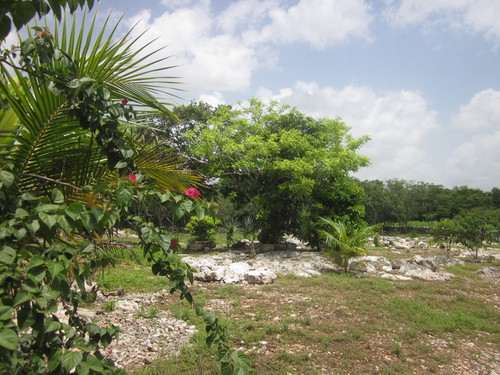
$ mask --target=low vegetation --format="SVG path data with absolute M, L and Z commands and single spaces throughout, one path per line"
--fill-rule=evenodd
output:
M 446 268 L 456 276 L 449 282 L 427 282 L 421 281 L 397 282 L 380 279 L 358 279 L 349 274 L 324 274 L 309 279 L 291 275 L 279 277 L 276 283 L 268 285 L 240 285 L 212 283 L 195 283 L 193 293 L 196 299 L 203 302 L 207 310 L 221 310 L 223 324 L 229 328 L 231 344 L 248 352 L 258 374 L 266 375 L 313 374 L 462 374 L 465 368 L 471 374 L 489 373 L 498 367 L 498 344 L 500 337 L 498 302 L 497 298 L 498 279 L 483 279 L 476 272 L 479 268 L 500 266 L 498 259 L 485 263 L 470 262 Z M 189 347 L 184 348 L 180 355 L 155 362 L 146 368 L 136 369 L 132 374 L 219 374 L 217 364 L 204 345 L 205 335 L 202 321 L 187 304 L 176 302 L 169 307 L 176 316 L 198 326 L 199 330 Z M 387 255 L 391 250 L 375 249 L 376 255 Z M 423 249 L 434 252 L 440 250 Z

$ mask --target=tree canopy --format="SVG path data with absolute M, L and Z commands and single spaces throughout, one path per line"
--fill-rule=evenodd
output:
M 232 194 L 236 203 L 244 209 L 242 215 L 250 215 L 257 221 L 260 231 L 259 240 L 263 242 L 280 242 L 285 234 L 291 234 L 317 244 L 316 226 L 320 216 L 346 218 L 353 221 L 360 220 L 364 213 L 361 205 L 362 191 L 356 182 L 349 174 L 368 164 L 368 158 L 357 154 L 358 148 L 367 141 L 368 137 L 354 138 L 349 133 L 350 128 L 338 119 L 316 119 L 305 115 L 294 108 L 276 103 L 265 104 L 257 99 L 252 99 L 247 106 L 234 107 L 224 106 L 214 109 L 211 118 L 186 129 L 182 138 L 187 151 L 197 162 L 199 171 L 204 175 L 211 177 L 214 188 L 225 195 Z M 195 103 L 190 106 L 195 114 L 206 107 Z M 190 112 L 183 108 L 184 116 Z

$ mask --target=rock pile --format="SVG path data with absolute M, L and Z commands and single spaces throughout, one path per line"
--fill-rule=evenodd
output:
M 402 260 L 390 261 L 384 257 L 369 256 L 353 258 L 349 264 L 349 271 L 353 272 L 356 277 L 380 277 L 395 280 L 412 280 L 415 278 L 430 281 L 446 281 L 452 278 L 453 274 L 446 272 L 441 269 L 442 266 L 448 266 L 456 264 L 465 264 L 460 260 L 440 256 L 422 257 L 418 255 L 408 259 Z
M 294 274 L 298 276 L 307 277 L 320 274 L 322 272 L 328 272 L 337 271 L 337 267 L 328 259 L 321 254 L 317 252 L 308 251 L 304 252 L 298 251 L 274 251 L 258 254 L 254 257 L 249 257 L 247 253 L 243 252 L 230 252 L 214 254 L 209 254 L 197 257 L 193 256 L 184 255 L 183 260 L 197 270 L 195 274 L 195 279 L 202 281 L 216 281 L 226 283 L 261 284 L 265 284 L 274 282 L 277 274 Z
M 156 307 L 162 300 L 167 298 L 171 295 L 165 290 L 151 294 L 125 294 L 118 296 L 105 296 L 98 291 L 97 307 L 95 311 L 79 308 L 80 314 L 94 321 L 101 326 L 115 325 L 121 329 L 118 340 L 113 341 L 103 352 L 106 357 L 112 359 L 118 368 L 131 368 L 146 365 L 158 358 L 178 354 L 182 347 L 189 343 L 190 338 L 196 331 L 195 327 L 189 325 L 185 322 L 174 318 L 170 312 L 162 310 Z M 60 318 L 63 322 L 66 318 L 60 310 Z
M 207 254 L 199 257 L 189 256 L 183 256 L 184 260 L 198 271 L 195 275 L 195 279 L 208 282 L 213 281 L 228 283 L 257 284 L 265 284 L 274 282 L 277 274 L 293 274 L 303 277 L 308 277 L 325 272 L 340 272 L 339 268 L 327 257 L 320 253 L 309 251 L 293 251 L 285 252 L 275 251 L 267 253 L 258 254 L 251 259 L 246 253 L 229 253 Z M 441 268 L 455 264 L 464 264 L 461 260 L 439 256 L 423 257 L 418 255 L 409 259 L 392 261 L 380 256 L 365 256 L 351 259 L 348 270 L 358 277 L 379 277 L 402 281 L 417 279 L 433 281 L 444 281 L 449 280 L 454 276 L 450 273 L 446 272 Z

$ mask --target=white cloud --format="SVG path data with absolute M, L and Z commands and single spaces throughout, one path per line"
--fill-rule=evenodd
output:
M 139 22 L 136 32 L 138 33 L 147 29 L 148 38 L 158 38 L 156 45 L 167 46 L 163 54 L 173 56 L 172 63 L 178 65 L 175 69 L 175 75 L 180 76 L 180 80 L 187 83 L 182 88 L 195 96 L 204 92 L 225 90 L 230 91 L 243 91 L 249 87 L 252 73 L 259 65 L 256 51 L 253 47 L 245 46 L 237 35 L 216 32 L 217 25 L 208 3 L 204 2 L 197 2 L 197 4 L 187 8 L 178 8 L 173 11 L 164 13 L 156 17 L 149 11 L 143 11 L 127 20 L 129 25 Z
M 216 92 L 202 94 L 199 96 L 199 100 L 203 102 L 207 103 L 215 107 L 219 105 L 227 104 L 223 96 L 220 92 L 216 91 Z
M 423 180 L 427 181 L 433 170 L 432 165 L 428 162 L 424 142 L 431 132 L 437 129 L 436 112 L 428 108 L 427 102 L 421 93 L 406 90 L 377 93 L 370 88 L 351 85 L 339 90 L 329 87 L 320 87 L 316 82 L 299 82 L 292 88 L 284 88 L 274 95 L 270 90 L 261 89 L 259 93 L 264 100 L 279 100 L 297 107 L 301 111 L 315 117 L 328 117 L 333 118 L 340 117 L 351 129 L 351 133 L 355 136 L 368 135 L 372 138 L 359 152 L 370 157 L 372 166 L 359 172 L 361 177 L 371 179 L 387 177 Z
M 186 83 L 184 90 L 195 96 L 212 91 L 244 92 L 249 89 L 252 76 L 257 69 L 263 66 L 275 67 L 278 59 L 276 44 L 298 42 L 308 43 L 315 48 L 323 48 L 353 38 L 369 38 L 368 30 L 371 20 L 370 9 L 364 0 L 300 0 L 294 6 L 279 0 L 243 0 L 232 2 L 216 15 L 213 4 L 208 0 L 183 1 L 178 0 L 172 3 L 164 2 L 168 7 L 166 12 L 154 14 L 149 10 L 144 10 L 126 20 L 129 26 L 139 22 L 136 33 L 149 29 L 148 38 L 158 37 L 157 46 L 167 46 L 164 53 L 173 56 L 172 63 L 178 65 L 174 73 Z
M 269 11 L 270 22 L 263 28 L 261 32 L 255 35 L 256 40 L 269 41 L 276 43 L 283 43 L 302 42 L 310 44 L 314 49 L 322 49 L 355 38 L 370 40 L 369 27 L 374 17 L 370 14 L 371 7 L 363 0 L 300 0 L 297 4 L 288 8 L 275 7 Z
M 492 89 L 487 89 L 478 93 L 465 105 L 461 106 L 457 115 L 454 119 L 455 126 L 467 130 L 475 130 L 496 128 L 500 128 L 500 92 Z
M 497 42 L 500 42 L 500 19 L 498 16 L 500 13 L 500 2 L 497 0 L 434 0 L 430 1 L 416 0 L 385 0 L 388 5 L 386 12 L 386 16 L 394 25 L 401 26 L 412 24 L 421 24 L 427 29 L 440 25 L 457 29 L 485 34 L 485 36 Z
M 499 187 L 500 175 L 500 147 L 497 146 L 500 144 L 500 130 L 489 134 L 484 134 L 476 136 L 470 141 L 464 143 L 454 150 L 452 156 L 446 161 L 447 169 L 447 179 L 454 185 L 464 185 L 489 190 L 494 187 Z

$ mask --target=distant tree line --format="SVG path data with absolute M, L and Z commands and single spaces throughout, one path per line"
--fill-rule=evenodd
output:
M 364 190 L 365 219 L 369 224 L 390 223 L 400 225 L 405 225 L 410 221 L 423 221 L 430 222 L 448 218 L 451 219 L 460 214 L 472 211 L 493 212 L 500 209 L 500 188 L 493 188 L 490 192 L 464 186 L 449 188 L 439 185 L 421 182 L 406 181 L 397 178 L 385 181 L 375 180 L 367 180 L 359 182 Z

